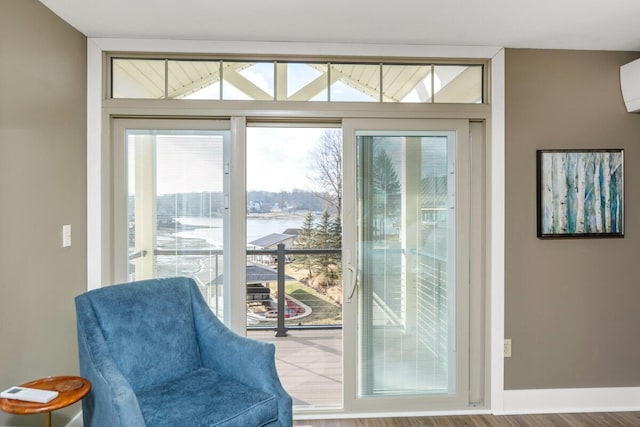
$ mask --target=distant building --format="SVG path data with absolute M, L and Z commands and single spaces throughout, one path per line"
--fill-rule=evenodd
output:
M 255 249 L 268 249 L 273 250 L 277 249 L 278 244 L 283 243 L 286 249 L 292 248 L 297 238 L 297 234 L 273 233 L 255 240 L 248 243 L 248 247 Z M 270 255 L 255 255 L 250 258 L 251 261 L 266 264 L 277 262 L 277 257 Z M 291 261 L 288 258 L 287 256 L 287 261 Z
M 296 240 L 299 234 L 300 230 L 300 228 L 288 228 L 290 229 L 286 229 L 282 234 L 291 235 L 296 236 Z
M 261 201 L 249 201 L 247 206 L 247 210 L 249 213 L 253 213 L 262 212 L 262 206 L 263 202 Z
M 284 243 L 286 248 L 291 248 L 297 238 L 297 234 L 272 233 L 266 236 L 260 238 L 248 243 L 256 249 L 277 249 L 277 245 L 280 243 Z

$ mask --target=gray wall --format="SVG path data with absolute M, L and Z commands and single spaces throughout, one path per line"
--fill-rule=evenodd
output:
M 505 389 L 532 389 L 617 386 L 640 386 L 640 333 L 640 282 L 639 277 L 640 223 L 640 114 L 627 114 L 622 100 L 619 81 L 619 66 L 639 57 L 639 52 L 519 50 L 508 49 L 506 53 L 506 206 L 505 337 L 513 340 L 513 357 L 505 359 Z M 625 237 L 621 239 L 540 240 L 536 238 L 536 150 L 553 148 L 623 148 L 625 152 Z
M 505 388 L 510 389 L 621 386 L 640 386 L 640 340 L 637 330 L 640 320 L 640 284 L 637 274 L 640 228 L 637 221 L 640 205 L 640 189 L 633 184 L 640 181 L 640 115 L 626 114 L 619 89 L 618 66 L 640 57 L 639 53 L 617 52 L 508 50 L 506 54 L 506 338 L 513 338 L 513 357 L 505 360 Z M 86 290 L 86 38 L 58 18 L 36 0 L 0 0 L 0 201 L 0 389 L 46 375 L 78 374 L 75 320 L 73 297 Z M 598 239 L 542 241 L 536 238 L 535 151 L 542 148 L 609 148 L 625 148 L 626 209 L 626 236 L 622 239 Z M 42 416 L 15 417 L 0 413 L 0 424 L 42 425 Z M 63 425 L 81 408 L 77 405 L 54 413 L 54 424 Z M 61 225 L 73 226 L 73 247 L 61 248 Z
M 86 289 L 86 38 L 35 0 L 0 0 L 0 389 L 45 376 L 78 375 L 74 297 Z M 0 425 L 43 425 L 43 416 L 13 416 L 0 412 Z M 80 409 L 78 404 L 53 414 L 53 425 L 64 426 Z M 62 249 L 61 230 L 63 224 L 72 224 L 72 247 Z

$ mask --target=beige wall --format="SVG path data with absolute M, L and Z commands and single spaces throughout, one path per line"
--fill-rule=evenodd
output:
M 640 231 L 637 221 L 640 204 L 640 175 L 640 116 L 625 113 L 619 87 L 619 66 L 638 57 L 640 53 L 520 50 L 506 50 L 506 337 L 513 339 L 513 357 L 505 360 L 505 389 L 623 386 L 640 386 L 640 340 L 637 330 L 640 323 L 640 283 L 637 272 Z M 0 227 L 0 388 L 49 375 L 78 374 L 75 320 L 73 297 L 86 289 L 86 39 L 35 0 L 0 0 Z M 608 148 L 625 148 L 626 170 L 626 235 L 624 239 L 542 240 L 536 239 L 535 150 L 543 148 Z M 41 416 L 15 417 L 0 413 L 0 425 L 43 425 Z M 54 425 L 63 425 L 80 409 L 78 405 L 55 413 Z M 73 247 L 61 249 L 61 225 L 73 226 Z
M 505 359 L 505 389 L 533 389 L 616 386 L 640 386 L 640 308 L 640 222 L 640 114 L 628 114 L 624 108 L 619 83 L 619 66 L 639 57 L 640 53 L 623 52 L 522 50 L 508 49 L 506 53 L 506 208 L 505 337 L 513 340 L 513 357 Z M 540 240 L 536 238 L 536 150 L 553 148 L 623 148 L 625 152 L 625 237 L 621 239 Z
M 86 288 L 86 38 L 52 13 L 36 0 L 0 0 L 0 389 L 45 376 L 78 374 L 74 297 Z M 11 416 L 0 412 L 0 425 L 43 425 L 43 416 Z M 53 425 L 63 426 L 81 409 L 78 405 L 54 413 Z M 63 224 L 72 224 L 72 247 L 61 248 L 61 228 Z

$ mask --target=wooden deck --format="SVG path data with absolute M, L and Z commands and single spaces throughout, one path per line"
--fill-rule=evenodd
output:
M 325 409 L 342 407 L 342 331 L 338 329 L 330 330 L 290 330 L 287 337 L 276 338 L 273 331 L 248 331 L 246 336 L 274 343 L 276 347 L 276 364 L 281 381 L 284 387 L 292 396 L 295 409 Z
M 296 330 L 288 332 L 289 336 L 276 339 L 273 331 L 249 331 L 246 336 L 274 343 L 276 347 L 276 363 L 280 378 L 284 386 L 293 398 L 295 409 L 321 409 L 342 408 L 342 330 Z M 407 427 L 411 426 L 420 427 L 530 427 L 598 427 L 602 426 L 619 427 L 640 426 L 640 412 L 621 413 L 571 414 L 500 416 L 484 415 L 395 418 L 300 420 L 294 422 L 295 427 Z

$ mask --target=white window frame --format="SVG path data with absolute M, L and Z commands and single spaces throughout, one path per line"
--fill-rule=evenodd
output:
M 103 187 L 111 166 L 108 159 L 109 135 L 109 113 L 105 111 L 104 87 L 106 83 L 103 59 L 106 52 L 158 52 L 262 55 L 269 53 L 275 55 L 307 55 L 311 52 L 337 56 L 367 57 L 483 58 L 492 60 L 489 69 L 491 82 L 488 95 L 492 119 L 488 122 L 487 159 L 487 244 L 486 279 L 488 300 L 487 305 L 487 388 L 487 412 L 504 413 L 504 362 L 503 358 L 504 320 L 505 156 L 505 53 L 502 47 L 435 46 L 421 45 L 377 45 L 247 42 L 231 42 L 88 38 L 87 43 L 87 286 L 89 290 L 101 287 L 105 283 L 104 276 L 103 254 L 109 247 L 105 239 L 112 231 L 104 217 L 105 207 L 109 196 Z M 151 109 L 155 108 L 158 115 L 170 114 L 170 106 L 160 107 L 149 105 Z M 290 109 L 295 117 L 295 105 L 291 104 Z M 234 106 L 229 104 L 230 115 L 233 115 Z M 343 413 L 336 415 L 344 417 Z

